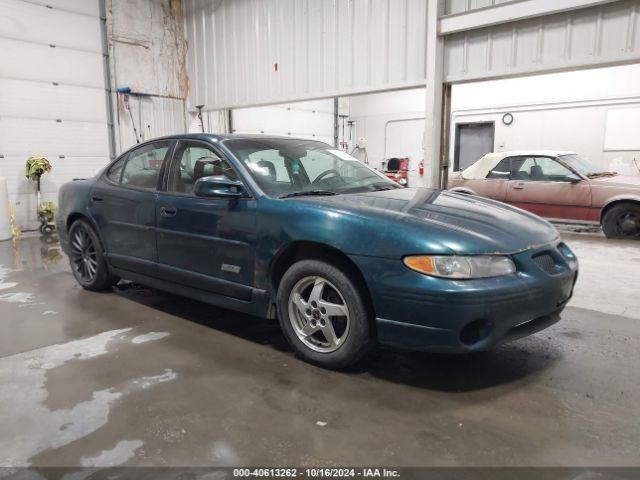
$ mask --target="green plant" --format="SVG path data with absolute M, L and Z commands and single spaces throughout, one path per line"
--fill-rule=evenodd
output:
M 38 214 L 45 220 L 50 223 L 53 222 L 55 213 L 58 209 L 54 202 L 47 201 L 49 202 L 42 202 L 38 209 Z
M 50 172 L 52 168 L 51 164 L 45 157 L 39 156 L 33 156 L 28 159 L 26 163 L 26 176 L 29 180 L 36 181 L 41 176 L 45 173 Z

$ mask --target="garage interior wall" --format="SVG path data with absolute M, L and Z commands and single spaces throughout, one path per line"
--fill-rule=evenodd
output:
M 446 36 L 444 74 L 446 81 L 454 82 L 566 69 L 574 67 L 603 66 L 609 64 L 640 61 L 640 4 L 640 0 L 621 0 L 605 2 L 587 2 L 597 5 L 483 28 L 475 28 Z M 521 0 L 517 2 L 503 2 L 502 8 L 509 6 L 516 8 L 518 3 L 532 5 L 531 0 Z M 489 11 L 495 11 L 500 6 L 493 6 Z M 562 1 L 556 4 L 562 7 Z M 448 24 L 440 24 L 446 28 Z
M 627 174 L 639 174 L 640 152 L 640 65 L 636 64 L 500 80 L 454 85 L 452 92 L 451 132 L 449 157 L 453 166 L 456 124 L 495 122 L 495 150 L 544 149 L 575 151 L 602 169 Z M 514 122 L 506 126 L 502 121 L 504 113 L 511 113 Z M 633 129 L 634 122 L 639 128 Z
M 269 106 L 234 109 L 232 115 L 233 133 L 252 133 L 288 136 L 317 140 L 334 145 L 334 99 L 329 99 L 316 100 Z
M 418 165 L 424 155 L 422 143 L 424 134 L 425 122 L 425 88 L 395 91 L 353 96 L 348 97 L 349 113 L 349 120 L 354 122 L 354 140 L 358 141 L 363 137 L 367 152 L 370 166 L 382 170 L 382 162 L 392 157 L 409 157 L 409 186 L 418 186 L 423 183 L 418 173 Z M 351 150 L 356 144 L 352 142 L 349 148 Z
M 135 127 L 139 141 L 176 133 L 187 132 L 186 106 L 185 101 L 189 87 L 186 65 L 187 44 L 184 34 L 183 6 L 180 0 L 106 0 L 111 72 L 111 89 L 128 88 L 143 95 L 129 95 L 129 111 L 117 95 L 113 93 L 113 109 L 116 128 L 116 154 L 136 144 Z
M 497 5 L 508 2 L 513 0 L 445 0 L 445 12 L 447 15 L 461 13 L 483 8 Z

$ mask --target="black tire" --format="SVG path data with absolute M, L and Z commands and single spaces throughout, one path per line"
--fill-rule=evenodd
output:
M 340 269 L 333 265 L 323 261 L 313 260 L 303 260 L 292 265 L 283 276 L 278 289 L 276 301 L 280 326 L 290 345 L 299 356 L 310 363 L 329 369 L 341 369 L 354 364 L 363 358 L 375 343 L 371 314 L 366 307 L 362 291 L 352 279 Z M 329 352 L 317 351 L 303 342 L 294 328 L 295 317 L 292 322 L 290 311 L 290 300 L 293 289 L 310 278 L 316 277 L 326 281 L 326 289 L 321 292 L 324 301 L 333 295 L 334 303 L 348 308 L 347 317 L 333 316 L 333 321 L 341 321 L 349 327 L 344 330 L 335 350 Z M 331 328 L 334 333 L 334 338 L 338 336 L 338 326 L 333 322 Z M 316 337 L 329 339 L 322 332 L 316 331 Z M 313 310 L 323 310 L 322 320 L 328 312 L 321 307 Z M 309 295 L 309 306 L 313 303 Z
M 618 204 L 607 210 L 603 217 L 602 224 L 603 231 L 607 238 L 618 239 L 640 239 L 640 204 L 630 202 Z
M 105 259 L 103 250 L 99 239 L 95 231 L 89 222 L 80 218 L 74 222 L 69 230 L 69 257 L 71 269 L 74 276 L 80 285 L 87 290 L 98 291 L 109 289 L 119 281 L 119 278 L 111 274 Z

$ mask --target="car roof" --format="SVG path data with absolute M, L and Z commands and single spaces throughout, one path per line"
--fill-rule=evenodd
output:
M 320 140 L 294 137 L 286 135 L 256 134 L 236 133 L 231 134 L 213 133 L 188 133 L 184 134 L 176 134 L 150 139 L 148 142 L 159 140 L 191 139 L 209 141 L 218 141 L 230 139 L 266 139 L 281 140 L 285 139 L 305 141 L 316 141 L 321 142 Z
M 467 180 L 476 179 L 484 179 L 492 169 L 496 167 L 499 162 L 505 158 L 513 156 L 535 156 L 558 157 L 563 155 L 574 154 L 574 152 L 566 151 L 544 150 L 515 150 L 513 151 L 505 151 L 489 153 L 485 155 L 462 172 L 462 177 Z
M 501 159 L 511 156 L 543 156 L 556 157 L 564 155 L 574 154 L 576 153 L 571 151 L 549 150 L 512 150 L 506 151 L 494 152 L 486 154 L 486 156 L 494 156 Z

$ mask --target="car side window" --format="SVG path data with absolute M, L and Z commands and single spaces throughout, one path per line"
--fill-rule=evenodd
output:
M 160 172 L 165 158 L 170 146 L 170 142 L 155 142 L 143 146 L 131 152 L 128 157 L 121 176 L 121 184 L 132 187 L 148 189 L 156 189 Z
M 169 175 L 168 192 L 186 194 L 193 194 L 196 181 L 202 177 L 211 176 L 225 176 L 232 180 L 237 180 L 238 176 L 227 160 L 223 158 L 211 149 L 199 143 L 185 142 L 181 142 L 176 150 Z
M 547 181 L 566 182 L 576 176 L 567 168 L 552 158 L 548 157 L 520 157 L 517 162 L 513 162 L 511 178 L 514 180 L 529 181 Z
M 491 179 L 501 179 L 506 180 L 510 179 L 511 171 L 511 157 L 508 157 L 501 160 L 489 173 L 486 178 Z
M 125 156 L 113 164 L 109 169 L 106 176 L 112 182 L 116 183 L 120 183 L 123 167 L 127 156 Z
M 273 149 L 266 149 L 250 153 L 247 158 L 248 165 L 256 174 L 264 177 L 271 182 L 283 183 L 289 185 L 293 183 L 285 162 L 285 158 L 281 156 L 277 150 Z

